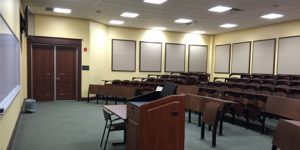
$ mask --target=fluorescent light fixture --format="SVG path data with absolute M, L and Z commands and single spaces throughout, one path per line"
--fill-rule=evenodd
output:
M 53 8 L 53 12 L 58 13 L 70 14 L 72 10 L 71 9 L 61 8 Z
M 226 24 L 219 25 L 221 26 L 219 27 L 226 28 L 232 28 L 238 26 L 237 24 L 226 23 Z
M 136 13 L 127 12 L 125 12 L 121 14 L 122 17 L 133 18 L 134 18 L 140 15 Z
M 168 0 L 144 0 L 145 3 L 157 4 L 161 4 L 167 1 Z
M 176 23 L 189 23 L 193 21 L 190 19 L 180 18 L 174 21 Z
M 124 24 L 124 21 L 120 20 L 110 20 L 109 23 L 112 24 L 119 25 Z
M 153 27 L 152 30 L 166 30 L 166 28 L 164 27 Z
M 191 33 L 196 34 L 203 34 L 207 32 L 200 30 L 194 30 L 196 31 L 192 31 Z
M 283 17 L 285 15 L 273 13 L 269 13 L 271 14 L 267 14 L 260 17 L 262 18 L 267 19 L 275 19 Z
M 209 11 L 221 13 L 232 9 L 231 7 L 221 6 L 215 6 L 217 7 L 210 8 Z

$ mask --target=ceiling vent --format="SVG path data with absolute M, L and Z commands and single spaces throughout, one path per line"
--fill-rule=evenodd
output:
M 236 13 L 244 11 L 245 10 L 237 8 L 233 8 L 228 12 L 232 13 Z
M 193 22 L 185 23 L 180 24 L 180 25 L 187 26 L 192 26 L 198 22 L 191 21 Z
M 49 7 L 44 8 L 46 9 L 44 10 L 49 11 L 53 12 L 53 8 Z

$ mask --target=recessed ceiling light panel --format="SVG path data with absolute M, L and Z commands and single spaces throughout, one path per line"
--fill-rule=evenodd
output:
M 53 8 L 53 12 L 58 13 L 70 14 L 72 11 L 71 9 L 61 8 Z
M 135 18 L 140 15 L 136 13 L 127 12 L 125 12 L 120 15 L 123 17 L 131 18 Z
M 111 24 L 118 25 L 124 24 L 124 21 L 120 20 L 112 20 L 108 22 Z
M 151 29 L 156 30 L 166 30 L 166 28 L 164 27 L 154 27 Z
M 269 13 L 271 14 L 267 14 L 260 17 L 262 18 L 267 19 L 275 19 L 283 17 L 285 15 L 273 13 Z
M 190 19 L 180 18 L 174 21 L 176 23 L 189 23 L 193 21 Z
M 232 28 L 238 26 L 237 24 L 226 23 L 226 24 L 219 25 L 221 26 L 219 27 L 226 28 Z
M 202 34 L 206 33 L 206 31 L 198 30 L 194 30 L 196 31 L 192 31 L 191 33 L 196 34 Z
M 157 4 L 161 4 L 167 1 L 168 0 L 144 0 L 145 3 Z
M 232 9 L 231 7 L 223 6 L 215 6 L 217 7 L 210 8 L 209 11 L 221 13 Z

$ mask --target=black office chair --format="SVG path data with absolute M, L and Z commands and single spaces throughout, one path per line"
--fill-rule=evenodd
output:
M 147 93 L 143 95 L 138 96 L 128 100 L 129 101 L 138 101 L 145 102 L 155 100 L 168 96 L 175 94 L 176 94 L 177 86 L 176 84 L 169 82 L 165 82 L 164 87 L 163 85 L 163 90 L 161 91 L 156 91 Z
M 103 109 L 103 112 L 106 123 L 105 124 L 103 133 L 100 145 L 101 149 L 102 148 L 103 140 L 107 129 L 108 131 L 106 138 L 105 143 L 103 150 L 107 149 L 106 148 L 107 143 L 109 135 L 111 131 L 123 131 L 121 130 L 125 131 L 126 127 L 126 126 L 125 122 L 120 122 L 114 123 L 115 121 L 120 120 L 120 118 L 112 119 L 112 114 L 110 114 L 107 110 Z M 124 140 L 125 142 L 125 139 Z

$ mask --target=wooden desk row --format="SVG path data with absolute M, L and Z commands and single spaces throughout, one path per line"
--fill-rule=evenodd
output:
M 296 120 L 300 120 L 300 112 L 299 114 L 300 106 L 300 100 L 291 98 L 274 96 L 259 94 L 243 92 L 226 90 L 223 90 L 223 92 L 229 92 L 248 95 L 253 95 L 264 101 L 265 105 L 262 108 L 261 112 L 263 116 L 262 125 L 262 131 L 263 133 L 265 127 L 264 125 L 265 119 L 268 115 L 277 116 L 277 117 L 291 119 Z M 177 89 L 177 93 L 186 93 L 186 98 L 185 105 L 186 109 L 192 110 L 200 113 L 199 118 L 199 123 L 200 125 L 201 117 L 201 113 L 202 113 L 206 103 L 209 101 L 214 101 L 222 104 L 222 105 L 227 107 L 228 105 L 232 103 L 232 101 L 228 101 L 216 98 L 211 98 L 203 96 L 198 96 L 198 91 L 199 87 L 195 86 L 184 86 L 180 85 Z M 214 89 L 212 88 L 208 90 L 221 90 L 219 89 Z M 221 123 L 220 123 L 220 127 L 223 124 Z M 189 117 L 189 122 L 190 120 L 190 115 Z M 223 110 L 225 110 L 224 108 L 223 106 Z M 222 129 L 221 127 L 219 128 Z
M 123 86 L 107 84 L 105 85 L 89 85 L 88 98 L 88 104 L 90 100 L 90 94 L 94 94 L 95 95 L 97 99 L 97 104 L 99 98 L 102 98 L 106 100 L 106 104 L 109 98 L 113 98 L 126 99 L 124 100 L 128 99 L 140 94 L 141 92 L 138 88 L 134 87 Z M 124 102 L 125 103 L 127 101 L 124 101 Z

